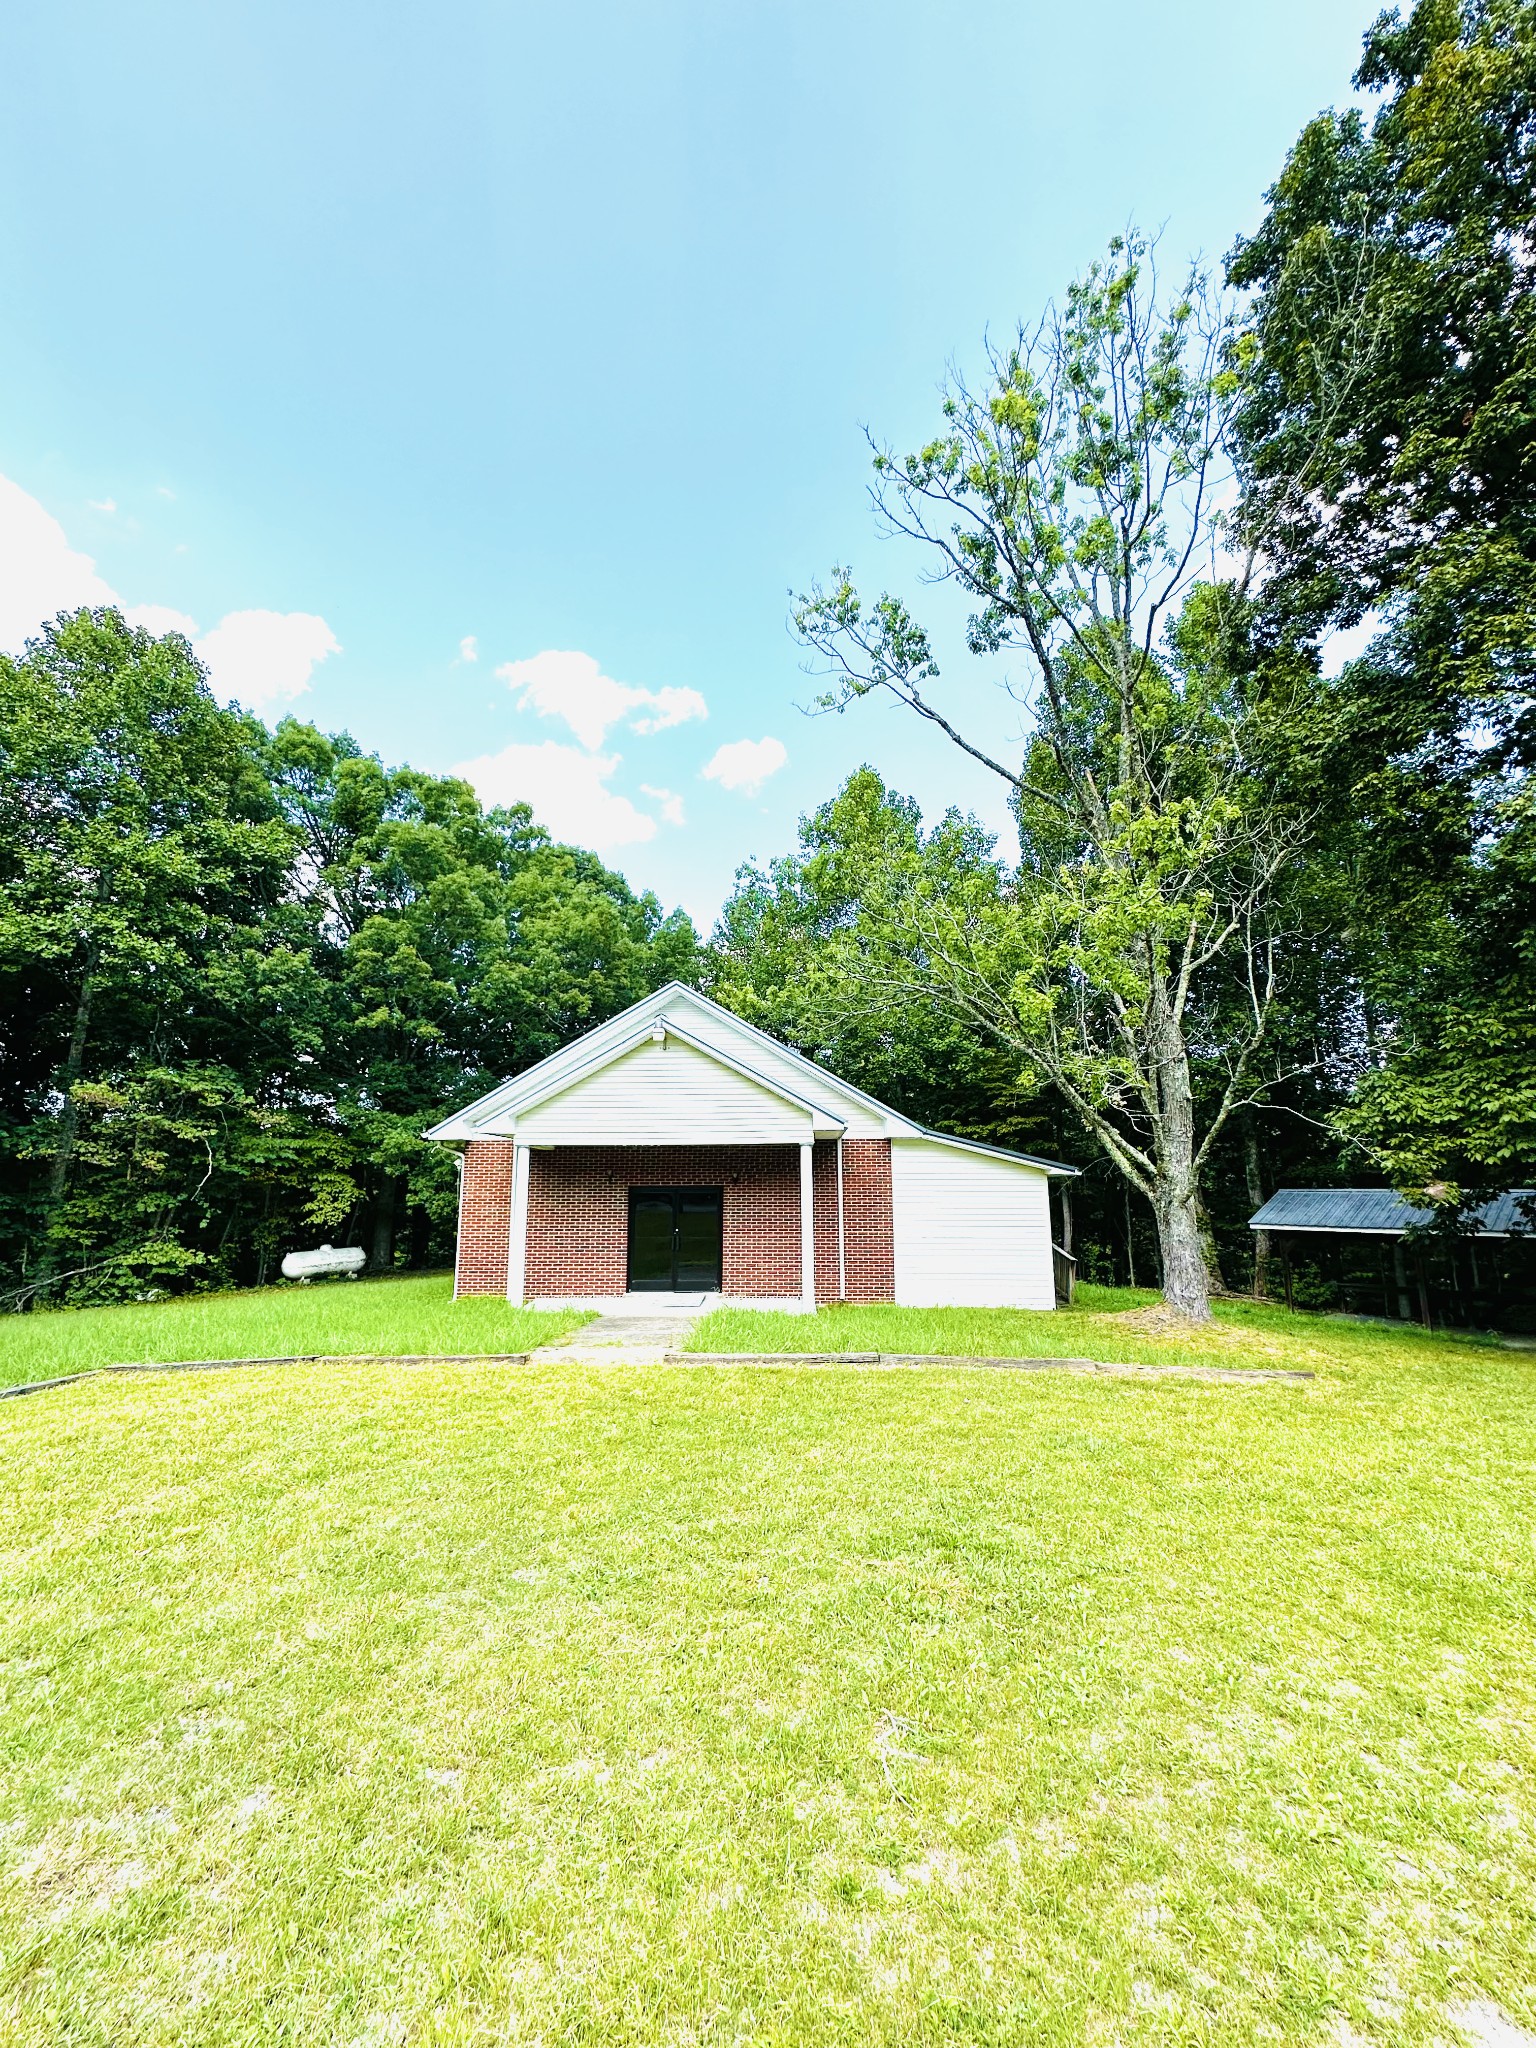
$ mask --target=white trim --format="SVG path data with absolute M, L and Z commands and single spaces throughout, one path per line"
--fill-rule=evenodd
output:
M 800 1234 L 801 1293 L 806 1313 L 814 1313 L 816 1305 L 815 1290 L 815 1231 L 814 1227 L 813 1140 L 805 1140 L 800 1143 Z
M 526 1263 L 530 1148 L 525 1144 L 514 1141 L 512 1186 L 510 1207 L 507 1282 L 507 1299 L 517 1305 L 523 1304 L 526 1293 Z
M 745 1034 L 771 1045 L 776 1055 L 828 1088 L 834 1100 L 840 1097 L 876 1112 L 886 1123 L 885 1135 L 920 1133 L 920 1126 L 703 995 L 674 981 L 518 1075 L 504 1082 L 427 1131 L 426 1138 L 441 1141 L 464 1140 L 487 1134 L 483 1126 L 493 1118 L 522 1105 L 521 1093 L 534 1077 L 551 1070 L 532 1090 L 536 1096 L 542 1087 L 613 1056 L 629 1045 L 628 1031 L 646 1037 L 652 1024 L 674 1005 L 690 1006 L 728 1026 L 733 1033 Z M 707 1039 L 698 1049 L 729 1059 Z M 830 1125 L 840 1120 L 819 1103 L 815 1105 Z M 669 1027 L 680 1029 L 676 1017 L 666 1016 Z M 815 1097 L 789 1099 L 815 1101 Z
M 538 1297 L 527 1305 L 540 1310 L 569 1309 L 584 1310 L 599 1314 L 631 1314 L 638 1320 L 647 1316 L 685 1315 L 705 1315 L 721 1308 L 792 1314 L 804 1314 L 805 1306 L 802 1295 L 780 1296 L 736 1296 L 712 1294 L 700 1301 L 699 1297 L 689 1297 L 686 1305 L 655 1306 L 653 1296 L 650 1305 L 639 1308 L 635 1294 L 608 1296 L 572 1296 Z M 568 1340 L 572 1348 L 580 1348 L 582 1332 L 578 1331 Z
M 454 1270 L 453 1301 L 459 1299 L 459 1282 L 462 1245 L 464 1202 L 463 1204 L 463 1185 L 465 1161 L 465 1154 L 461 1151 L 454 1155 L 457 1171 L 457 1209 Z
M 514 1120 L 517 1110 L 557 1093 L 594 1067 L 615 1059 L 649 1036 L 654 1022 L 662 1021 L 696 1049 L 799 1107 L 808 1107 L 830 1137 L 847 1122 L 812 1095 L 801 1096 L 768 1079 L 717 1046 L 707 1037 L 694 1037 L 672 1012 L 691 1008 L 705 1018 L 718 1018 L 730 1031 L 772 1047 L 774 1055 L 826 1089 L 829 1100 L 860 1105 L 883 1119 L 883 1137 L 891 1141 L 924 1140 L 992 1156 L 1053 1175 L 1078 1175 L 1081 1169 L 926 1129 L 695 990 L 674 982 L 438 1123 L 425 1134 L 428 1139 L 449 1142 L 512 1134 L 509 1129 L 493 1132 L 485 1127 L 499 1116 Z
M 846 1248 L 843 1169 L 843 1139 L 840 1135 L 836 1142 L 836 1174 L 837 1196 L 839 1300 L 847 1301 L 846 1275 Z

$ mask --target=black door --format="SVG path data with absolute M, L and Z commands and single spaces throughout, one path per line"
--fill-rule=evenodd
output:
M 703 1292 L 721 1289 L 721 1226 L 722 1192 L 719 1188 L 631 1188 L 629 1196 L 628 1287 L 634 1291 Z

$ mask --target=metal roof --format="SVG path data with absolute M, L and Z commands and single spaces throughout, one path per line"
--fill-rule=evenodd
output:
M 1292 1188 L 1278 1190 L 1249 1221 L 1252 1230 L 1350 1232 L 1395 1236 L 1434 1223 L 1438 1213 L 1435 1209 L 1411 1206 L 1391 1188 L 1314 1189 Z M 1478 1237 L 1501 1237 L 1536 1234 L 1536 1190 L 1512 1189 L 1468 1213 Z

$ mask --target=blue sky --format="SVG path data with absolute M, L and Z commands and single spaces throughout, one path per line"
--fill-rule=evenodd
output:
M 790 847 L 796 819 L 865 759 L 935 812 L 955 801 L 1004 826 L 1001 786 L 884 706 L 810 720 L 797 709 L 813 693 L 786 629 L 787 590 L 845 559 L 870 583 L 915 581 L 914 566 L 871 530 L 862 423 L 901 445 L 927 436 L 944 368 L 1038 308 L 1128 220 L 1163 230 L 1164 263 L 1220 254 L 1248 226 L 1302 121 L 1343 98 L 1375 0 L 1105 0 L 1097 6 L 849 0 L 642 0 L 642 4 L 175 4 L 18 0 L 0 22 L 7 111 L 0 144 L 0 644 L 13 645 L 45 609 L 108 596 L 195 633 L 220 689 L 354 734 L 389 761 L 472 772 L 487 797 L 527 796 L 549 823 L 708 925 L 739 862 Z M 989 740 L 1006 745 L 1019 713 L 984 670 L 962 657 L 944 683 L 949 702 Z

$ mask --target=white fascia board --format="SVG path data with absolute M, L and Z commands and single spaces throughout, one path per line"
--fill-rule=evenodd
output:
M 924 1127 L 914 1125 L 906 1132 L 891 1134 L 898 1137 L 908 1137 L 990 1157 L 1053 1177 L 1079 1177 L 1082 1170 L 1076 1167 L 972 1140 L 967 1140 Z
M 580 1037 L 475 1100 L 424 1134 L 429 1139 L 463 1139 L 500 1134 L 486 1128 L 502 1113 L 509 1115 L 563 1075 L 573 1076 L 600 1062 L 604 1054 L 640 1042 L 651 1024 L 661 990 Z

